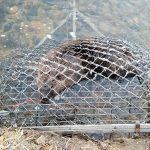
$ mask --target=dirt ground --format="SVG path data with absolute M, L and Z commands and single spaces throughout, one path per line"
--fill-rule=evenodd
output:
M 150 150 L 150 136 L 146 136 L 134 139 L 132 138 L 122 138 L 124 137 L 118 138 L 114 138 L 110 140 L 93 141 L 92 139 L 85 138 L 82 136 L 73 135 L 72 137 L 63 136 L 58 134 L 48 132 L 31 130 L 13 129 L 9 128 L 11 129 L 5 128 L 6 129 L 1 128 L 0 131 L 0 150 Z

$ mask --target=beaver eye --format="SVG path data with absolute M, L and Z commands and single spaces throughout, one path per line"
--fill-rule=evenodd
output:
M 123 53 L 127 55 L 129 53 L 126 51 Z
M 65 78 L 65 76 L 61 74 L 60 74 L 56 76 L 56 79 L 59 80 L 64 80 Z
M 131 54 L 127 51 L 125 51 L 124 53 L 125 55 L 129 55 Z
M 62 79 L 61 75 L 58 75 L 57 74 L 56 79 L 61 80 Z

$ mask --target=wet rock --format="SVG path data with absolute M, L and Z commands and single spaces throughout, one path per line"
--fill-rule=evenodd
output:
M 20 9 L 18 6 L 12 6 L 14 7 L 10 7 L 8 11 L 9 12 L 7 16 L 8 19 L 11 20 L 9 19 L 15 20 L 20 16 L 22 16 Z

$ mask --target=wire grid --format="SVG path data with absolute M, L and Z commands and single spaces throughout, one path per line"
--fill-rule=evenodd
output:
M 40 126 L 59 125 L 90 124 L 114 124 L 119 123 L 123 124 L 128 123 L 135 123 L 136 120 L 145 123 L 149 121 L 149 113 L 150 109 L 149 102 L 149 88 L 150 56 L 147 52 L 135 45 L 131 45 L 129 42 L 108 38 L 82 38 L 76 41 L 76 37 L 80 37 L 80 33 L 76 28 L 76 20 L 73 18 L 73 29 L 71 33 L 69 26 L 67 33 L 63 41 L 69 39 L 69 35 L 71 35 L 73 39 L 62 44 L 54 39 L 56 39 L 56 32 L 61 32 L 61 27 L 65 24 L 70 24 L 70 19 L 78 16 L 79 20 L 87 17 L 75 8 L 75 0 L 74 3 L 68 6 L 73 6 L 73 10 L 68 15 L 51 33 L 47 34 L 35 48 L 31 49 L 18 49 L 3 61 L 1 63 L 1 92 L 1 110 L 7 110 L 7 115 L 1 116 L 1 123 L 5 122 L 9 124 L 16 124 L 19 126 Z M 85 19 L 85 24 L 88 24 L 91 29 L 96 35 L 103 36 L 89 20 L 90 19 Z
M 149 67 L 145 58 L 149 56 L 148 55 L 142 60 L 141 54 L 139 58 L 140 51 L 134 52 L 132 47 L 121 41 L 107 38 L 91 38 L 87 39 L 82 39 L 68 42 L 57 47 L 56 41 L 48 40 L 38 48 L 31 50 L 27 49 L 16 53 L 3 62 L 3 72 L 1 82 L 1 108 L 2 108 L 10 112 L 9 116 L 11 121 L 23 126 L 56 125 L 68 124 L 72 125 L 77 124 L 95 124 L 134 123 L 136 119 L 143 122 L 148 122 L 149 106 L 149 90 L 148 77 Z

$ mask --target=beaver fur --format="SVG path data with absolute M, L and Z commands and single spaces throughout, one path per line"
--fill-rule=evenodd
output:
M 61 92 L 75 84 L 79 83 L 82 80 L 94 79 L 98 74 L 99 76 L 110 78 L 108 79 L 126 78 L 135 76 L 137 72 L 132 63 L 134 59 L 133 53 L 131 47 L 127 45 L 127 44 L 120 40 L 111 39 L 107 38 L 86 38 L 82 39 L 79 39 L 65 42 L 56 48 L 51 50 L 43 57 L 41 59 L 38 70 L 38 75 L 37 82 L 39 90 L 43 95 L 43 99 L 42 103 L 48 103 L 47 99 L 50 99 L 61 93 Z

